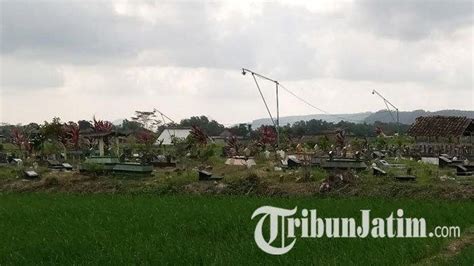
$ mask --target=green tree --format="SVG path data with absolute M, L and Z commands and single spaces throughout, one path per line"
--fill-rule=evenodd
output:
M 234 134 L 238 136 L 246 137 L 250 135 L 251 127 L 249 124 L 238 124 L 240 125 L 236 125 L 230 128 L 230 131 Z
M 82 131 L 93 128 L 93 126 L 91 122 L 86 120 L 79 120 L 78 123 L 79 129 Z
M 126 119 L 122 121 L 122 125 L 120 126 L 120 130 L 121 132 L 130 133 L 138 133 L 144 130 L 144 128 L 142 124 L 136 121 L 131 121 Z
M 193 116 L 193 117 L 186 119 L 181 120 L 180 124 L 179 125 L 183 127 L 186 127 L 197 126 L 203 130 L 207 135 L 212 136 L 219 135 L 223 131 L 225 127 L 221 124 L 214 120 L 210 120 L 205 116 Z
M 329 138 L 326 136 L 321 136 L 323 137 L 319 138 L 318 143 L 319 148 L 324 151 L 328 151 L 331 144 Z
M 64 132 L 63 129 L 63 125 L 59 117 L 54 117 L 51 122 L 47 122 L 46 120 L 41 128 L 42 135 L 47 139 L 54 141 L 59 141 L 61 137 L 62 137 Z
M 153 131 L 155 132 L 158 128 L 162 121 L 157 118 L 156 111 L 135 111 L 135 117 L 130 118 L 134 121 L 137 122 L 142 125 L 142 127 L 148 130 Z

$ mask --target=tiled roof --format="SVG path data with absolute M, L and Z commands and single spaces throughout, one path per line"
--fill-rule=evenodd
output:
M 94 138 L 98 138 L 103 137 L 110 136 L 112 135 L 117 137 L 120 136 L 126 136 L 129 134 L 114 131 L 102 132 L 96 132 L 88 130 L 83 130 L 85 131 L 80 131 L 80 135 L 84 137 Z
M 412 124 L 408 131 L 408 135 L 415 137 L 461 137 L 474 120 L 466 117 L 446 116 L 437 116 L 423 117 L 424 116 L 416 118 L 415 124 Z

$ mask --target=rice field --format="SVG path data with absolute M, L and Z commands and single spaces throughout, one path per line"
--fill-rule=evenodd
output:
M 391 212 L 401 207 L 412 217 L 425 217 L 429 229 L 435 225 L 459 225 L 463 232 L 474 225 L 474 205 L 472 201 L 436 201 L 359 198 L 355 199 L 315 198 L 265 198 L 240 196 L 230 197 L 176 195 L 172 196 L 93 194 L 82 195 L 34 193 L 26 194 L 13 193 L 0 195 L 0 234 L 3 243 L 0 247 L 0 264 L 62 264 L 103 264 L 107 265 L 128 264 L 285 264 L 402 264 L 425 263 L 443 251 L 452 239 L 427 238 L 423 239 L 298 239 L 294 248 L 287 254 L 280 256 L 272 256 L 261 251 L 255 243 L 253 237 L 256 221 L 250 219 L 254 210 L 264 204 L 288 208 L 315 208 L 323 215 L 329 217 L 359 217 L 361 209 L 371 209 L 374 215 L 385 217 Z M 459 265 L 472 265 L 474 261 L 474 250 L 471 242 L 471 246 L 448 258 L 436 258 L 435 263 Z

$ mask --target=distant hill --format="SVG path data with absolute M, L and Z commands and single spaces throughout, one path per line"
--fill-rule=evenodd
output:
M 438 116 L 436 115 L 445 116 L 465 116 L 470 118 L 474 118 L 474 111 L 450 110 L 442 110 L 433 112 L 421 110 L 413 110 L 415 111 L 403 112 L 399 112 L 399 117 L 400 123 L 405 124 L 410 124 L 414 123 L 416 118 L 420 116 Z M 386 122 L 390 122 L 394 121 L 390 114 L 387 110 L 381 110 L 368 116 L 365 120 L 365 122 L 371 124 L 377 121 Z M 396 117 L 394 112 L 395 119 Z
M 288 124 L 292 124 L 299 121 L 303 120 L 304 121 L 308 121 L 314 119 L 319 120 L 323 120 L 328 122 L 332 122 L 336 123 L 344 119 L 344 120 L 356 123 L 363 123 L 367 117 L 373 114 L 372 112 L 363 112 L 365 113 L 343 114 L 330 115 L 324 114 L 318 114 L 298 116 L 290 116 L 280 117 L 280 125 L 283 126 Z M 261 119 L 253 120 L 251 124 L 252 124 L 252 128 L 257 128 L 263 125 L 272 125 L 270 118 L 263 118 Z
M 366 112 L 350 114 L 336 114 L 334 115 L 320 114 L 297 116 L 292 116 L 280 117 L 280 125 L 292 124 L 301 120 L 308 121 L 313 119 L 336 123 L 344 119 L 346 121 L 357 123 L 364 123 L 372 124 L 377 121 L 384 122 L 392 122 L 394 121 L 387 110 L 381 110 L 376 112 Z M 423 116 L 434 116 L 438 115 L 445 116 L 465 116 L 474 119 L 474 111 L 452 110 L 442 110 L 433 112 L 421 110 L 416 110 L 412 111 L 404 111 L 399 113 L 400 124 L 411 124 L 415 121 L 416 117 Z M 252 128 L 257 128 L 263 125 L 271 125 L 271 120 L 268 118 L 263 118 L 252 121 Z

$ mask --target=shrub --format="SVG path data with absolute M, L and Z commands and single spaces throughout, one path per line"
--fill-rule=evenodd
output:
M 327 171 L 323 169 L 318 167 L 319 168 L 313 168 L 311 172 L 311 175 L 314 180 L 317 181 L 325 179 L 328 175 Z
M 198 148 L 198 156 L 200 161 L 204 162 L 208 160 L 215 155 L 215 153 L 214 149 L 211 145 L 207 145 L 207 146 L 200 148 Z
M 0 179 L 14 178 L 16 175 L 16 169 L 14 169 L 10 167 L 4 166 L 6 167 L 0 167 Z
M 106 169 L 104 165 L 100 164 L 92 163 L 85 163 L 81 165 L 83 166 L 82 167 L 81 171 L 95 175 L 99 175 L 104 174 L 106 173 Z

